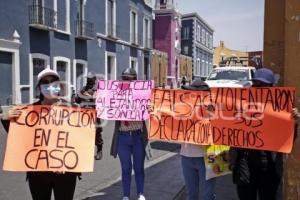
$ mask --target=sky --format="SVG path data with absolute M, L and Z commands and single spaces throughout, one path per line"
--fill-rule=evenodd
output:
M 245 51 L 254 51 L 263 49 L 264 15 L 264 0 L 175 0 L 179 12 L 183 14 L 193 12 L 197 12 L 214 30 L 214 46 L 219 46 L 220 39 L 224 41 L 227 48 Z

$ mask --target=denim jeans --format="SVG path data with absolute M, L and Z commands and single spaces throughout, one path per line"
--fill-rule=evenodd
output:
M 130 197 L 130 190 L 131 180 L 132 166 L 133 166 L 135 177 L 137 192 L 138 195 L 144 193 L 144 166 L 145 154 L 145 150 L 141 133 L 137 134 L 130 135 L 129 133 L 124 132 L 120 132 L 118 136 L 118 156 L 120 160 L 122 171 L 122 175 L 123 197 Z
M 204 159 L 203 157 L 199 157 L 195 158 L 191 157 L 181 156 L 182 165 L 183 173 L 187 190 L 188 196 L 188 200 L 199 200 L 199 189 L 201 196 L 200 200 L 213 200 L 215 199 L 215 195 L 214 191 L 216 180 L 215 178 L 207 180 L 206 181 L 205 168 L 205 164 Z

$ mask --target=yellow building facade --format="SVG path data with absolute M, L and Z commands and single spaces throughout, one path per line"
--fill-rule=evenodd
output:
M 225 60 L 230 57 L 248 57 L 248 53 L 246 52 L 235 50 L 230 49 L 226 47 L 224 41 L 220 41 L 220 45 L 214 48 L 213 63 L 214 66 L 219 66 L 220 62 L 223 60 Z

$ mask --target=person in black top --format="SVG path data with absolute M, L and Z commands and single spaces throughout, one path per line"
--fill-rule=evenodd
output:
M 234 148 L 230 148 L 230 154 L 231 166 L 233 173 L 233 182 L 237 185 L 237 189 L 238 195 L 240 200 L 282 200 L 283 198 L 282 192 L 283 174 L 283 154 L 278 152 L 258 150 Z M 253 87 L 272 87 L 275 83 L 275 77 L 272 71 L 265 68 L 261 68 L 256 71 L 254 76 L 253 83 Z M 294 140 L 297 136 L 298 120 L 299 116 L 298 112 L 295 108 L 292 114 L 295 121 L 295 131 Z
M 82 108 L 91 108 L 95 109 L 95 104 L 97 88 L 96 83 L 96 76 L 94 73 L 90 72 L 87 77 L 87 82 L 85 86 L 80 90 L 79 95 L 74 98 L 75 102 L 75 103 L 79 104 Z M 96 137 L 95 144 L 97 148 L 95 159 L 98 160 L 102 159 L 102 151 L 103 145 L 102 132 L 103 130 L 101 126 L 101 121 L 98 117 L 96 123 Z

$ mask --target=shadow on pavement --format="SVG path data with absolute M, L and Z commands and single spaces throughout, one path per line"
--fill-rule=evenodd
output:
M 156 142 L 151 142 L 151 144 L 150 144 L 152 149 L 167 151 L 172 152 L 178 151 L 179 148 L 180 150 L 181 145 L 179 144 L 173 143 L 169 143 L 165 142 L 155 141 Z

